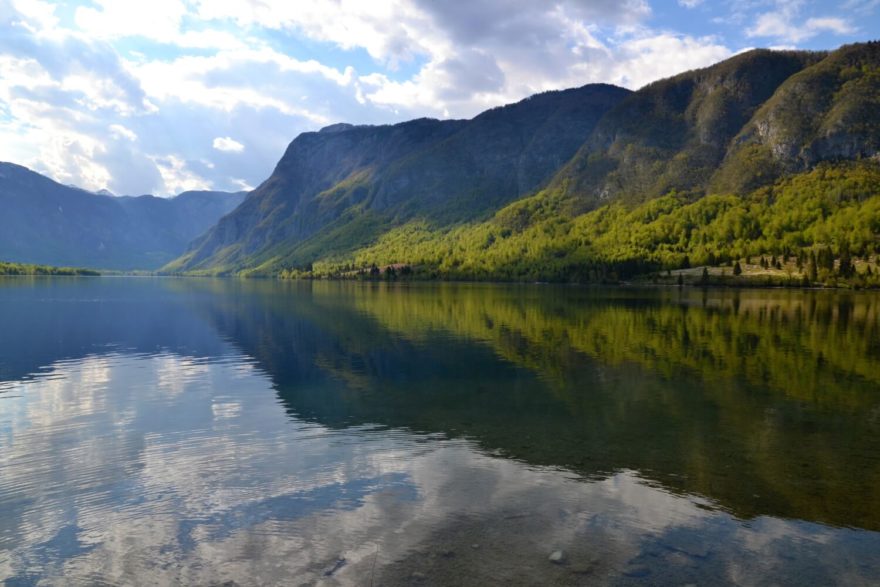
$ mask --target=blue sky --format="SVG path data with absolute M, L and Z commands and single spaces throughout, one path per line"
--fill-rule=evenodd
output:
M 241 0 L 88 0 L 49 2 L 42 0 L 0 0 L 0 159 L 26 165 L 57 180 L 94 190 L 106 188 L 118 194 L 173 194 L 189 189 L 249 189 L 264 180 L 294 136 L 335 122 L 386 123 L 417 117 L 470 117 L 490 107 L 520 99 L 536 92 L 602 82 L 637 88 L 656 79 L 711 64 L 753 47 L 832 49 L 846 43 L 876 39 L 880 30 L 880 0 L 807 1 L 803 0 L 559 0 L 555 2 L 518 0 Z

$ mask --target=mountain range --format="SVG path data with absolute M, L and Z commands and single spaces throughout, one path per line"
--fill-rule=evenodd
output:
M 0 167 L 0 199 L 19 216 L 0 237 L 0 258 L 106 267 L 161 268 L 170 273 L 263 275 L 345 275 L 373 265 L 402 267 L 441 278 L 590 280 L 767 255 L 800 260 L 828 248 L 833 256 L 860 254 L 868 265 L 880 246 L 880 42 L 847 45 L 831 52 L 751 50 L 709 67 L 661 80 L 635 91 L 604 84 L 543 93 L 465 120 L 420 119 L 383 126 L 337 124 L 295 137 L 268 179 L 248 194 L 187 193 L 172 199 L 105 197 L 65 187 L 12 166 Z M 17 188 L 27 199 L 11 197 Z
M 0 207 L 3 211 L 3 227 L 0 231 L 0 260 L 50 265 L 77 266 L 116 270 L 157 269 L 181 254 L 189 243 L 211 227 L 224 215 L 232 211 L 244 198 L 244 193 L 197 191 L 185 192 L 173 198 L 160 198 L 151 196 L 121 197 L 91 192 L 61 184 L 21 166 L 9 163 L 0 163 Z
M 860 204 L 878 194 L 875 170 L 880 144 L 880 42 L 845 46 L 833 52 L 753 50 L 709 67 L 655 82 L 635 92 L 603 84 L 541 94 L 464 121 L 417 120 L 389 126 L 334 125 L 319 132 L 302 134 L 292 142 L 269 179 L 248 195 L 243 204 L 194 242 L 184 256 L 165 267 L 169 271 L 272 274 L 311 269 L 332 273 L 373 264 L 403 264 L 429 268 L 438 276 L 481 278 L 541 278 L 545 274 L 510 268 L 526 259 L 535 266 L 581 264 L 590 260 L 630 262 L 648 260 L 651 267 L 678 265 L 690 255 L 711 259 L 761 253 L 794 253 L 794 247 L 844 246 L 835 234 L 814 241 L 782 238 L 751 247 L 763 235 L 759 217 L 776 213 L 752 208 L 758 189 L 770 190 L 761 201 L 770 207 L 795 179 L 818 189 L 836 191 L 849 181 L 861 186 L 854 201 Z M 610 231 L 595 220 L 597 212 L 609 207 L 629 213 L 649 206 L 627 221 L 645 224 L 689 206 L 711 206 L 715 209 L 698 223 L 711 224 L 741 204 L 757 226 L 714 242 L 652 243 L 655 250 L 613 251 L 594 244 Z M 814 219 L 782 230 L 808 232 Z M 738 200 L 719 205 L 712 195 L 734 196 Z M 816 171 L 834 167 L 837 179 Z M 586 222 L 591 231 L 577 232 Z

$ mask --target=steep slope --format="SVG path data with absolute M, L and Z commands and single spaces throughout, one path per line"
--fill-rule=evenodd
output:
M 739 133 L 721 168 L 713 180 L 715 191 L 742 191 L 764 184 L 783 175 L 808 170 L 821 161 L 847 160 L 875 156 L 880 150 L 880 41 L 842 47 L 825 58 L 786 80 Z
M 629 201 L 641 201 L 672 191 L 703 191 L 725 156 L 730 143 L 757 110 L 789 77 L 823 58 L 823 53 L 753 50 L 704 69 L 688 72 L 648 85 L 633 94 L 605 116 L 589 139 L 553 182 L 554 187 L 564 186 L 575 199 L 577 211 L 587 209 L 602 201 L 622 198 Z
M 343 253 L 370 242 L 390 228 L 412 218 L 426 218 L 436 227 L 487 216 L 498 208 L 540 187 L 575 153 L 604 113 L 630 93 L 626 90 L 606 85 L 592 85 L 570 90 L 544 93 L 508 106 L 491 110 L 469 121 L 442 121 L 422 119 L 391 126 L 372 127 L 335 125 L 316 133 L 303 133 L 292 142 L 270 178 L 249 196 L 243 205 L 193 245 L 189 253 L 165 269 L 172 270 L 234 271 L 258 266 L 267 271 L 309 262 L 321 254 Z
M 216 223 L 219 218 L 233 209 L 244 197 L 244 193 L 202 192 L 188 192 L 169 199 L 148 196 L 134 197 L 116 197 L 96 194 L 57 183 L 24 167 L 9 163 L 0 163 L 0 207 L 3 211 L 3 227 L 0 231 L 0 259 L 15 262 L 116 269 L 155 269 L 182 253 L 188 243 Z

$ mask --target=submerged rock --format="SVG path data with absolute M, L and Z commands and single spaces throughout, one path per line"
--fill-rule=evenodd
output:
M 344 566 L 347 562 L 347 559 L 343 557 L 339 557 L 337 560 L 324 571 L 323 575 L 328 577 L 331 576 Z
M 556 564 L 561 564 L 564 560 L 565 556 L 563 550 L 557 550 L 550 554 L 548 560 Z
M 651 573 L 651 569 L 646 566 L 642 565 L 636 565 L 624 570 L 623 575 L 628 577 L 637 578 L 645 577 Z

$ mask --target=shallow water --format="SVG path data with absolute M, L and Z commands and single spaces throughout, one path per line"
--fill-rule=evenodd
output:
M 404 285 L 135 278 L 0 279 L 0 579 L 9 584 L 215 585 L 680 584 L 791 585 L 878 584 L 880 575 L 880 296 L 840 292 L 619 290 L 526 286 Z

